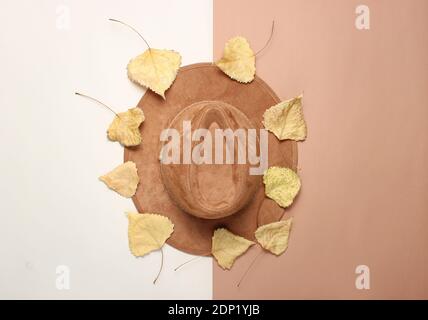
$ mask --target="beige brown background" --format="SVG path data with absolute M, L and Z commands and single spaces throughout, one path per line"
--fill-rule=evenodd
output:
M 309 128 L 308 141 L 299 144 L 299 166 L 303 188 L 295 204 L 286 213 L 296 217 L 288 251 L 278 258 L 265 254 L 257 261 L 240 288 L 235 285 L 258 250 L 253 247 L 248 254 L 238 260 L 231 272 L 225 272 L 214 265 L 214 299 L 235 298 L 287 299 L 298 298 L 428 298 L 428 16 L 428 0 L 366 0 L 362 1 L 326 0 L 292 0 L 282 1 L 215 0 L 214 5 L 214 57 L 219 58 L 226 39 L 238 34 L 246 36 L 256 51 L 262 47 L 268 36 L 272 19 L 277 23 L 272 43 L 257 60 L 257 72 L 283 99 L 292 97 L 304 91 L 304 110 Z M 371 17 L 371 30 L 360 31 L 355 28 L 355 7 L 360 4 L 369 5 Z M 355 286 L 355 267 L 362 264 L 370 266 L 371 290 L 357 290 Z

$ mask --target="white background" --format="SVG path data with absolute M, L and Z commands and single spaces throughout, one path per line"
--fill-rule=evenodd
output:
M 113 115 L 99 105 L 74 95 L 74 91 L 79 90 L 100 99 L 120 112 L 135 106 L 144 93 L 143 89 L 132 84 L 125 75 L 128 60 L 146 50 L 144 42 L 130 30 L 119 24 L 107 21 L 111 17 L 123 20 L 137 28 L 154 48 L 167 48 L 179 51 L 183 58 L 183 65 L 212 60 L 212 4 L 210 0 L 174 1 L 53 1 L 21 1 L 0 0 L 0 92 L 2 153 L 0 159 L 0 298 L 51 298 L 58 299 L 71 298 L 168 299 L 210 299 L 212 295 L 212 266 L 210 258 L 199 259 L 175 273 L 173 268 L 192 257 L 166 245 L 164 269 L 157 284 L 152 284 L 160 263 L 160 252 L 155 252 L 143 258 L 135 258 L 129 253 L 127 238 L 127 220 L 123 211 L 135 210 L 132 202 L 107 189 L 97 178 L 122 162 L 123 150 L 119 144 L 108 141 L 105 133 Z M 59 264 L 70 267 L 70 290 L 57 290 L 56 285 L 56 268 Z M 58 29 L 58 14 L 64 13 L 64 9 L 70 13 L 70 30 Z

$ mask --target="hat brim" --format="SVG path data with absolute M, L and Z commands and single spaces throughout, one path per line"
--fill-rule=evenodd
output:
M 171 120 L 183 109 L 196 102 L 210 100 L 216 100 L 225 102 L 239 109 L 259 128 L 263 128 L 262 121 L 265 110 L 281 101 L 269 86 L 257 76 L 250 84 L 243 84 L 232 80 L 214 65 L 210 63 L 199 63 L 186 66 L 180 69 L 172 86 L 166 93 L 166 100 L 154 93 L 148 90 L 140 101 L 138 107 L 144 111 L 145 121 L 140 128 L 143 140 L 139 146 L 131 148 L 125 148 L 124 160 L 136 162 L 140 182 L 137 191 L 133 198 L 133 202 L 139 212 L 159 213 L 170 218 L 174 224 L 174 231 L 167 243 L 180 250 L 197 255 L 210 255 L 213 231 L 220 227 L 224 227 L 236 234 L 251 240 L 254 239 L 254 231 L 261 225 L 276 221 L 282 216 L 284 210 L 271 200 L 265 197 L 264 188 L 262 184 L 251 202 L 237 213 L 221 219 L 206 219 L 198 218 L 183 211 L 173 202 L 163 184 L 160 169 L 159 155 L 161 142 L 159 138 L 162 130 L 167 128 Z M 279 141 L 273 134 L 269 134 L 268 142 L 269 150 L 269 166 L 283 166 L 296 170 L 297 162 L 297 143 L 293 141 Z

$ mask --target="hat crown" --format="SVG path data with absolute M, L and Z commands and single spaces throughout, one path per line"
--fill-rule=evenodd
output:
M 221 101 L 200 101 L 189 106 L 176 115 L 167 128 L 176 130 L 180 137 L 180 163 L 171 163 L 167 164 L 161 161 L 161 171 L 163 183 L 170 197 L 182 210 L 199 218 L 214 219 L 226 217 L 236 213 L 248 204 L 253 198 L 261 182 L 260 176 L 253 176 L 249 174 L 250 166 L 246 158 L 248 152 L 240 147 L 249 147 L 247 136 L 248 129 L 257 129 L 244 113 L 231 105 Z M 258 148 L 259 141 L 257 138 L 253 147 Z M 162 143 L 162 147 L 171 141 Z

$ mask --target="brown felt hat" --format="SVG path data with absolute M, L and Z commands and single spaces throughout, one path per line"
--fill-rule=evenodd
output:
M 169 217 L 175 225 L 173 234 L 167 242 L 178 249 L 192 254 L 205 255 L 211 253 L 211 243 L 213 232 L 216 228 L 224 227 L 236 234 L 249 239 L 254 239 L 254 232 L 258 226 L 278 220 L 284 211 L 274 201 L 265 197 L 262 177 L 248 174 L 249 164 L 161 164 L 159 157 L 163 143 L 159 138 L 164 129 L 173 128 L 181 133 L 183 121 L 191 121 L 192 129 L 207 129 L 211 131 L 217 128 L 228 129 L 261 129 L 264 110 L 280 101 L 270 87 L 258 77 L 248 84 L 243 84 L 231 79 L 211 63 L 198 63 L 181 68 L 174 83 L 166 93 L 166 101 L 148 89 L 138 105 L 144 112 L 146 120 L 141 127 L 143 142 L 137 147 L 125 149 L 125 161 L 133 161 L 137 165 L 140 184 L 133 200 L 139 212 L 158 213 Z M 289 167 L 296 171 L 297 161 L 297 144 L 293 141 L 280 141 L 272 134 L 268 134 L 268 165 Z

